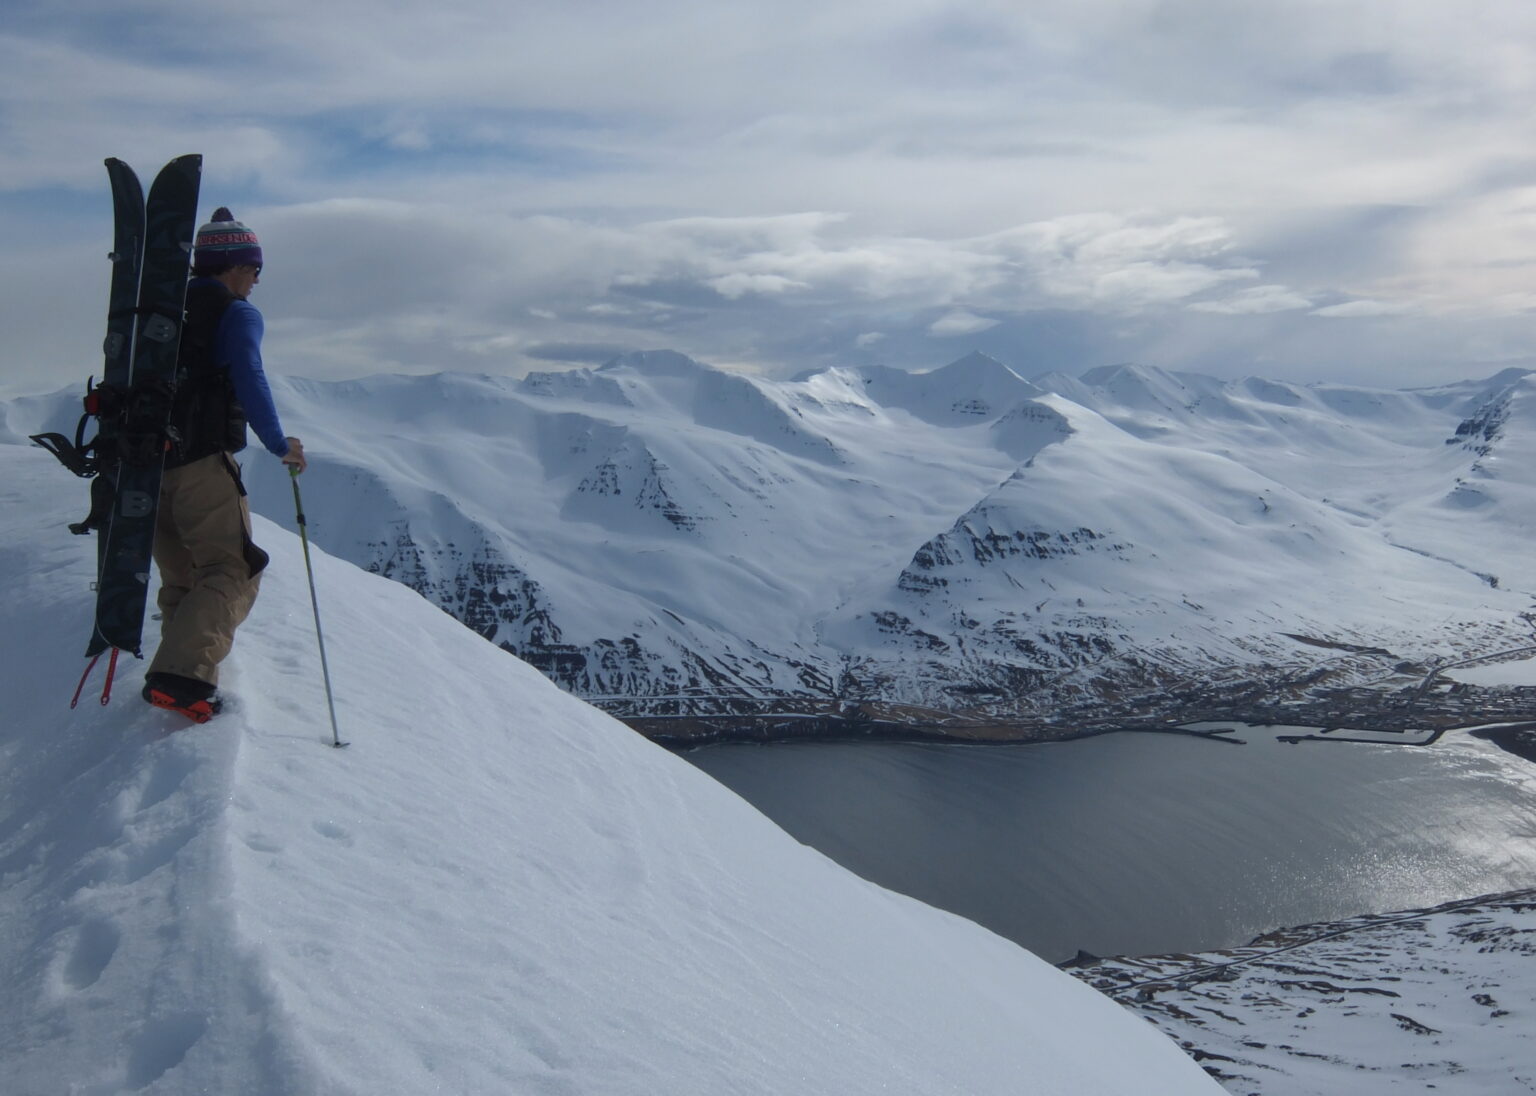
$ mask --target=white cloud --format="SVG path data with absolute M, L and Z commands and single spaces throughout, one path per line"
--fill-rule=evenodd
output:
M 776 274 L 737 271 L 708 279 L 707 284 L 726 299 L 735 300 L 750 294 L 765 296 L 776 296 L 793 290 L 809 288 L 807 283 Z
M 938 337 L 956 337 L 976 334 L 998 325 L 998 320 L 980 316 L 964 310 L 953 310 L 940 318 L 928 326 L 929 333 Z
M 1310 299 L 1285 286 L 1279 285 L 1263 285 L 1244 289 L 1218 299 L 1196 301 L 1186 306 L 1192 311 L 1231 315 L 1256 315 L 1310 308 L 1313 304 Z
M 1220 286 L 1256 278 L 1257 272 L 1241 260 L 1229 259 L 1230 233 L 1213 218 L 1160 218 L 1145 214 L 1130 217 L 1105 213 L 1057 218 L 978 236 L 951 239 L 854 235 L 845 219 L 818 214 L 789 217 L 663 221 L 603 232 L 620 271 L 613 281 L 637 292 L 652 284 L 674 292 L 679 282 L 696 282 L 734 300 L 750 294 L 782 295 L 790 291 L 818 301 L 901 303 L 914 308 L 980 308 L 1006 311 L 1050 307 L 1134 312 L 1175 303 Z
M 1231 282 L 1257 278 L 1257 272 L 1244 263 L 1227 259 L 1233 245 L 1229 229 L 1218 219 L 1098 213 L 1066 216 L 1009 229 L 984 242 L 988 248 L 1005 257 L 1013 269 L 1027 276 L 1040 294 L 1059 306 L 1132 311 L 1175 302 Z
M 1312 315 L 1331 318 L 1360 318 L 1405 315 L 1415 310 L 1410 303 L 1365 299 L 1360 299 L 1314 309 Z

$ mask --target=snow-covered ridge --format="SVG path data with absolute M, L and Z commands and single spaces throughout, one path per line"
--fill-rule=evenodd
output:
M 1281 681 L 1324 671 L 1342 684 L 1383 680 L 1397 664 L 1423 664 L 1520 642 L 1535 578 L 1525 542 L 1536 508 L 1532 380 L 1520 373 L 1412 392 L 1213 378 L 1131 365 L 1031 380 L 978 353 L 926 374 L 837 368 L 783 382 L 727 373 L 670 351 L 623 356 L 602 367 L 511 379 L 473 376 L 381 377 L 339 384 L 277 380 L 287 429 L 306 438 L 317 463 L 308 515 L 317 543 L 363 567 L 400 579 L 582 697 L 635 699 L 626 712 L 749 711 L 855 703 L 876 711 L 937 710 L 994 719 L 1052 711 L 1063 703 L 1211 679 Z M 73 429 L 77 392 L 4 408 L 10 441 L 39 428 Z M 249 468 L 254 507 L 277 518 L 292 506 L 280 468 L 257 458 Z M 1293 635 L 1390 653 L 1344 666 Z
M 47 453 L 0 445 L 0 550 L 10 585 L 0 621 L 16 643 L 0 668 L 9 717 L 0 735 L 0 1049 L 6 1093 L 281 1093 L 292 1096 L 433 1092 L 681 1096 L 889 1093 L 1189 1096 L 1220 1091 L 1169 1041 L 1095 992 L 980 927 L 867 884 L 792 839 L 708 777 L 567 694 L 407 590 L 317 550 L 314 558 L 345 750 L 331 750 L 300 547 L 292 532 L 258 517 L 254 535 L 273 554 L 260 599 L 225 669 L 226 712 L 201 729 L 138 701 L 142 664 L 125 658 L 113 703 L 67 708 L 88 626 L 94 543 L 65 531 L 80 502 Z M 315 465 L 305 488 L 325 482 Z
M 883 406 L 904 410 L 929 423 L 944 426 L 964 426 L 980 420 L 990 420 L 1041 393 L 1041 389 L 1024 379 L 1000 362 L 980 353 L 973 353 L 941 368 L 925 373 L 910 373 L 896 369 L 877 367 L 864 371 L 863 380 L 872 398 Z

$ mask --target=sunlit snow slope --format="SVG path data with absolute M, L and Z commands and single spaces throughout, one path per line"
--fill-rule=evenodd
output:
M 0 444 L 0 558 L 10 591 L 0 608 L 9 645 L 0 672 L 7 701 L 0 746 L 0 1051 L 7 1094 L 164 1093 L 761 1094 L 954 1093 L 1180 1096 L 1220 1090 L 1150 1025 L 980 927 L 866 884 L 794 841 L 709 778 L 559 689 L 508 654 L 460 627 L 411 591 L 321 553 L 315 562 L 346 750 L 331 750 L 299 545 L 292 535 L 261 519 L 256 534 L 274 559 L 227 671 L 228 711 L 196 729 L 139 702 L 142 662 L 124 665 L 113 703 L 67 709 L 87 631 L 92 542 L 66 533 L 84 495 L 43 451 Z M 345 469 L 318 461 L 304 481 L 316 496 L 331 492 Z

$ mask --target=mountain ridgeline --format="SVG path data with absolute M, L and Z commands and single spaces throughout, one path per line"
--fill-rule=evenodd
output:
M 735 717 L 740 726 L 859 722 L 959 729 L 1150 713 L 1176 697 L 1188 708 L 1262 700 L 1288 704 L 1340 689 L 1407 689 L 1433 665 L 1529 643 L 1533 576 L 1524 533 L 1536 508 L 1536 378 L 1517 372 L 1415 392 L 1214 378 L 1128 365 L 1029 379 L 978 353 L 928 373 L 838 368 L 777 382 L 718 370 L 673 352 L 627 354 L 601 367 L 510 378 L 446 374 L 326 383 L 280 378 L 275 385 L 288 429 L 309 441 L 316 467 L 305 483 L 310 535 L 329 552 L 404 583 L 574 693 L 654 731 L 667 719 Z M 248 471 L 255 508 L 277 521 L 292 520 L 291 494 L 277 464 L 253 459 Z

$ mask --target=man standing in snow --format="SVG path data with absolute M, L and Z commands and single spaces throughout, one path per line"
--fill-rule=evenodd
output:
M 178 367 L 178 383 L 171 419 L 176 444 L 166 455 L 153 552 L 163 582 L 156 601 L 162 615 L 161 642 L 146 675 L 143 697 L 150 703 L 204 723 L 221 709 L 217 691 L 219 665 L 230 651 L 236 630 L 253 606 L 267 554 L 253 543 L 246 495 L 233 454 L 245 447 L 247 422 L 268 451 L 301 473 L 307 467 L 301 441 L 284 435 L 263 369 L 259 347 L 265 327 L 260 313 L 247 299 L 259 279 L 263 260 L 258 238 L 223 207 L 197 232 Z

